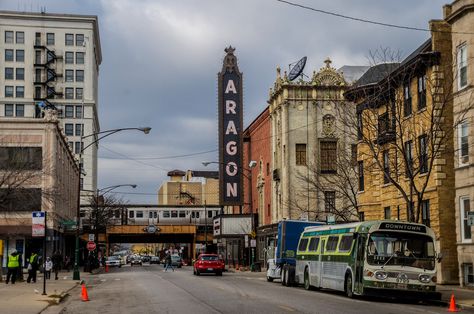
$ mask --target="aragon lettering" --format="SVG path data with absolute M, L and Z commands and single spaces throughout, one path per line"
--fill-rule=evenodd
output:
M 236 88 L 234 83 L 233 80 L 229 80 L 227 84 L 226 91 L 225 89 L 225 94 L 229 94 L 227 93 L 231 92 L 235 94 L 237 94 Z

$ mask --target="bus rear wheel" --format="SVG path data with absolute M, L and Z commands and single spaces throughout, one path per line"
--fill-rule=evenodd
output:
M 352 298 L 354 297 L 353 289 L 352 284 L 352 278 L 351 274 L 347 274 L 346 276 L 345 283 L 345 292 L 347 297 Z
M 306 290 L 310 290 L 311 289 L 308 270 L 306 267 L 304 274 L 304 287 Z

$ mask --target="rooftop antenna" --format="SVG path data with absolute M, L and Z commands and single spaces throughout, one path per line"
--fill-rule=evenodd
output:
M 289 80 L 292 81 L 301 76 L 302 79 L 304 75 L 305 76 L 308 77 L 303 72 L 307 59 L 307 58 L 305 55 L 304 57 L 299 60 L 300 61 L 294 62 L 289 64 L 289 69 L 290 69 L 288 77 Z

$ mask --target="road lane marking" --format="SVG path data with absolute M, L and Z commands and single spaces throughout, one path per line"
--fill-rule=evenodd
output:
M 118 278 L 115 278 L 116 281 L 120 281 L 122 279 Z
M 293 312 L 296 310 L 287 306 L 282 305 L 278 305 L 278 307 L 289 312 Z

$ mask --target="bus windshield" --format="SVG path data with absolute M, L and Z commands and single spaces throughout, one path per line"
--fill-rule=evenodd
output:
M 367 262 L 372 265 L 391 265 L 408 266 L 431 270 L 435 269 L 435 252 L 433 240 L 431 237 L 425 235 L 405 233 L 395 232 L 375 232 L 370 235 L 368 242 L 367 255 Z

